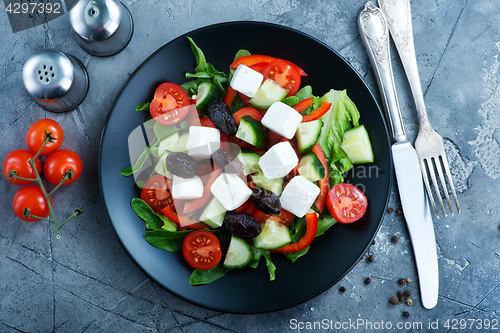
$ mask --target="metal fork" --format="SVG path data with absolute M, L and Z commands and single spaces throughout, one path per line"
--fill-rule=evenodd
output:
M 439 219 L 439 215 L 429 181 L 430 176 L 438 201 L 445 217 L 447 216 L 440 189 L 436 176 L 436 171 L 450 211 L 452 215 L 454 214 L 452 202 L 449 195 L 449 190 L 451 191 L 458 213 L 460 213 L 460 209 L 444 148 L 442 137 L 431 127 L 427 116 L 417 65 L 414 46 L 410 7 L 409 0 L 378 0 L 379 5 L 387 20 L 390 33 L 394 41 L 408 79 L 415 103 L 419 119 L 419 131 L 415 143 L 415 147 L 419 160 L 426 189 L 435 214 Z M 447 182 L 445 180 L 444 174 L 446 174 Z

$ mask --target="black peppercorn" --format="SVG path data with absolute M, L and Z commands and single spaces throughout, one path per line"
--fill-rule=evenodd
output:
M 403 291 L 399 290 L 398 292 L 397 290 L 397 296 L 399 297 L 404 295 Z
M 400 295 L 399 297 L 398 295 L 398 300 L 401 302 L 405 301 L 405 296 L 404 295 Z
M 396 305 L 400 302 L 399 301 L 397 297 L 393 296 L 394 297 L 391 297 L 389 301 L 391 304 Z
M 364 284 L 370 284 L 371 282 L 371 278 L 367 277 L 364 282 L 366 283 Z
M 346 288 L 343 286 L 342 285 L 339 289 L 339 291 L 343 293 L 344 292 L 346 291 Z
M 407 311 L 405 311 L 401 314 L 403 314 L 403 316 L 407 318 L 408 316 L 409 318 L 409 312 Z
M 406 279 L 402 278 L 400 279 L 398 280 L 400 281 L 398 281 L 400 285 L 405 285 L 406 283 Z
M 396 216 L 397 214 L 398 216 L 403 214 L 403 212 L 401 208 L 398 208 L 396 212 Z
M 387 209 L 387 211 L 390 215 L 391 214 L 393 213 L 394 209 L 390 207 Z
M 373 240 L 371 244 L 374 245 L 376 244 L 376 240 Z
M 374 257 L 375 256 L 372 255 L 368 256 L 367 260 L 370 262 L 373 262 L 374 261 Z
M 404 293 L 404 296 L 407 297 L 411 296 L 411 291 L 410 290 L 406 290 Z
M 398 242 L 398 237 L 397 236 L 393 236 L 391 239 L 392 242 L 394 243 Z

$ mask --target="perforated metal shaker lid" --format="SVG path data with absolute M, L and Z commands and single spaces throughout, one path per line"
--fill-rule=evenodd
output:
M 81 37 L 90 41 L 102 41 L 114 34 L 120 25 L 122 17 L 121 5 L 119 1 L 111 0 L 80 0 L 75 7 L 70 10 L 70 21 L 73 28 Z
M 29 93 L 34 97 L 41 100 L 48 101 L 57 99 L 65 95 L 72 85 L 74 78 L 74 66 L 68 57 L 63 53 L 59 51 L 51 49 L 44 49 L 35 52 L 27 59 L 23 67 L 22 75 L 24 84 Z

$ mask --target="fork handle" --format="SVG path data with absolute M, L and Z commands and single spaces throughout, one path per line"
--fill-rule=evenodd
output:
M 419 125 L 421 129 L 427 129 L 432 130 L 429 123 L 423 96 L 417 65 L 414 44 L 412 24 L 411 11 L 409 0 L 378 0 L 380 8 L 384 14 L 389 28 L 390 33 L 393 39 L 402 62 L 413 96 L 419 118 Z
M 377 81 L 381 95 L 383 104 L 391 129 L 393 140 L 396 142 L 408 140 L 404 129 L 398 100 L 393 75 L 389 45 L 389 35 L 387 23 L 381 10 L 368 0 L 364 6 L 358 17 L 358 26 L 360 34 L 376 76 Z

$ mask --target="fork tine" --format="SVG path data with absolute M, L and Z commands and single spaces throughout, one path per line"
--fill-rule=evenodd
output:
M 454 186 L 454 184 L 451 175 L 448 163 L 447 158 L 445 154 L 444 154 L 440 157 L 442 158 L 442 162 L 448 181 L 455 203 L 457 210 L 460 215 L 461 212 L 460 207 Z
M 444 177 L 443 170 L 443 166 L 441 162 L 441 158 L 439 158 L 443 155 L 441 155 L 434 158 L 435 159 L 436 167 L 438 174 L 444 193 L 446 199 L 452 216 L 453 215 L 454 215 L 453 207 L 450 199 L 446 182 Z
M 433 162 L 434 158 L 431 158 L 426 160 L 430 176 L 431 176 L 432 184 L 433 182 L 435 192 L 444 215 L 446 218 L 447 214 L 440 193 L 440 192 L 435 173 L 435 165 Z
M 439 215 L 434 199 L 429 182 L 427 171 L 424 160 L 420 158 L 419 160 L 425 187 L 430 201 L 436 217 L 439 219 Z

